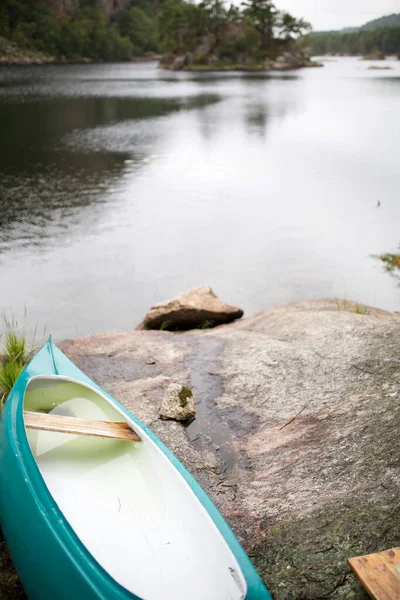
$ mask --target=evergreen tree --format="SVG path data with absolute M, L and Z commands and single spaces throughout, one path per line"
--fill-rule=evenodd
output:
M 250 2 L 243 2 L 242 4 L 245 8 L 245 13 L 249 18 L 253 26 L 260 33 L 261 48 L 265 49 L 271 45 L 274 35 L 274 28 L 277 22 L 278 12 L 272 0 L 250 0 Z

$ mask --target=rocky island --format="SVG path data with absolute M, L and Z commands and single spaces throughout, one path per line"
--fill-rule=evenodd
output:
M 237 70 L 252 71 L 262 71 L 295 69 L 307 66 L 323 66 L 310 60 L 309 51 L 304 35 L 311 29 L 311 25 L 303 19 L 297 19 L 287 12 L 278 10 L 271 0 L 251 0 L 242 4 L 240 8 L 233 5 L 227 10 L 219 0 L 208 0 L 198 5 L 180 3 L 180 12 L 174 12 L 167 7 L 161 17 L 161 26 L 166 42 L 166 51 L 160 63 L 161 68 L 172 70 L 221 71 Z M 173 6 L 173 0 L 167 6 Z
M 322 67 L 322 63 L 316 61 L 312 61 L 307 53 L 301 51 L 297 48 L 283 51 L 273 57 L 267 56 L 262 59 L 255 59 L 251 55 L 240 53 L 231 57 L 228 61 L 216 44 L 211 46 L 208 54 L 205 48 L 209 47 L 209 42 L 207 40 L 192 51 L 175 54 L 168 54 L 163 56 L 160 63 L 160 67 L 168 70 L 177 71 L 181 70 L 194 71 L 283 71 L 298 69 L 305 67 Z
M 400 343 L 400 315 L 370 308 L 360 311 L 358 305 L 322 299 L 269 309 L 254 317 L 238 319 L 238 312 L 230 324 L 175 333 L 167 330 L 142 330 L 67 340 L 59 345 L 73 361 L 148 425 L 196 477 L 224 515 L 249 554 L 275 600 L 304 599 L 310 600 L 351 598 L 363 600 L 368 597 L 347 566 L 346 558 L 398 546 L 399 504 Z M 197 417 L 188 428 L 176 421 L 160 419 L 159 408 L 172 384 L 194 391 Z M 0 562 L 0 600 L 25 598 L 3 544 Z M 203 309 L 208 288 L 203 288 Z

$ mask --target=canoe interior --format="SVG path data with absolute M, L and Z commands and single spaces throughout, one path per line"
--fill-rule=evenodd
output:
M 47 488 L 79 539 L 105 571 L 117 582 L 130 592 L 145 600 L 185 600 L 189 597 L 193 600 L 240 600 L 246 597 L 246 583 L 239 566 L 228 545 L 191 489 L 161 450 L 135 422 L 134 426 L 143 441 L 138 443 L 36 430 L 27 430 L 29 444 Z M 78 382 L 58 376 L 50 377 L 37 377 L 31 380 L 25 392 L 24 410 L 63 415 L 85 419 L 112 421 L 129 421 L 125 414 L 100 393 Z

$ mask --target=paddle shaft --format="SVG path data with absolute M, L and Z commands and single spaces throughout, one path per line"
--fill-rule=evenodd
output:
M 115 422 L 87 420 L 61 415 L 57 415 L 24 411 L 24 421 L 27 428 L 38 430 L 99 437 L 135 442 L 140 442 L 141 438 L 136 434 L 126 422 Z

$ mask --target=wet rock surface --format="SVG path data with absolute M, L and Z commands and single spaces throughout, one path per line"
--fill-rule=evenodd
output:
M 299 599 L 364 599 L 368 597 L 345 563 L 347 558 L 400 545 L 400 436 L 400 315 L 372 310 L 367 314 L 355 314 L 352 303 L 346 302 L 347 311 L 339 311 L 334 300 L 301 303 L 268 310 L 257 316 L 213 329 L 176 334 L 163 331 L 145 331 L 95 336 L 67 341 L 60 345 L 73 361 L 143 420 L 193 473 L 221 511 L 244 546 L 276 600 Z M 166 390 L 173 381 L 192 388 L 196 399 L 196 420 L 186 429 L 179 422 L 159 420 L 158 410 Z

